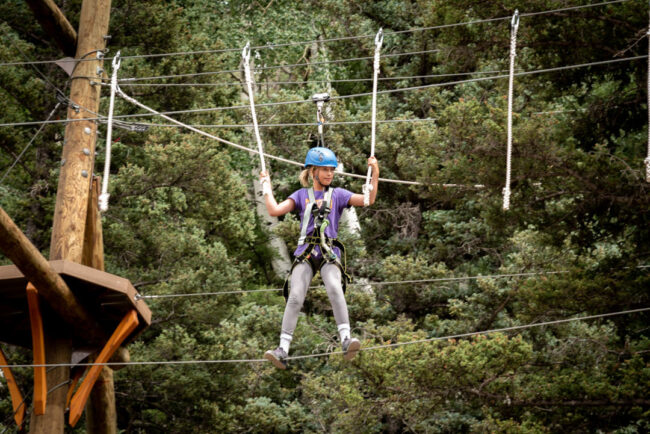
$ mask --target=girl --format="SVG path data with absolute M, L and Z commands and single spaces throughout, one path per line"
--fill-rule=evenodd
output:
M 364 205 L 364 195 L 355 194 L 345 189 L 331 187 L 335 169 L 338 164 L 335 154 L 328 148 L 316 147 L 309 150 L 306 157 L 304 170 L 300 174 L 300 182 L 305 187 L 291 194 L 289 198 L 278 204 L 273 196 L 270 179 L 266 171 L 260 174 L 265 203 L 270 216 L 281 216 L 296 209 L 301 218 L 301 234 L 290 275 L 287 280 L 290 284 L 290 293 L 287 298 L 287 282 L 285 282 L 285 296 L 287 300 L 282 323 L 279 348 L 265 352 L 264 357 L 281 369 L 286 369 L 289 349 L 300 312 L 310 283 L 315 273 L 320 271 L 334 314 L 340 336 L 345 360 L 351 360 L 360 348 L 359 340 L 351 337 L 347 306 L 344 296 L 344 286 L 349 278 L 345 272 L 345 257 L 342 244 L 336 240 L 340 215 L 346 207 Z M 372 156 L 367 162 L 372 169 L 370 204 L 374 204 L 377 193 L 379 170 L 377 160 Z

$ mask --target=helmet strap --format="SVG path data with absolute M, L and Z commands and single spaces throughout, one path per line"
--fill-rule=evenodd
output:
M 313 166 L 312 171 L 312 176 L 315 181 L 322 187 L 324 187 L 323 186 L 320 181 L 318 174 L 318 170 L 319 170 L 318 166 Z

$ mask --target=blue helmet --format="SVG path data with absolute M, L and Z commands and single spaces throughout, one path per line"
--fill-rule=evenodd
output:
M 337 159 L 333 151 L 327 148 L 323 147 L 314 147 L 309 150 L 306 157 L 305 162 L 305 167 L 309 166 L 332 167 L 336 168 L 338 165 Z

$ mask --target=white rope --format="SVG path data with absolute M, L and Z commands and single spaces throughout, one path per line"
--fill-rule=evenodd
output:
M 247 86 L 253 124 L 255 136 L 256 138 L 261 165 L 261 171 L 266 173 L 266 168 L 261 138 L 260 136 L 255 107 L 253 85 L 253 83 L 250 65 L 250 42 L 247 43 L 242 52 L 242 55 L 244 66 L 245 77 Z
M 647 156 L 645 160 L 646 177 L 646 181 L 650 183 L 650 24 L 649 29 L 647 33 L 648 39 L 648 69 L 647 76 L 648 74 L 647 83 L 647 94 L 648 124 L 648 145 Z
M 487 335 L 547 326 L 617 316 L 650 311 L 650 306 L 629 310 L 554 320 L 480 331 L 470 332 L 403 342 L 399 342 L 362 348 L 358 351 L 369 351 L 386 349 L 409 345 L 422 344 L 437 341 L 445 341 L 481 335 Z M 48 367 L 101 366 L 132 366 L 155 365 L 159 366 L 168 365 L 226 364 L 231 363 L 263 363 L 269 361 L 266 359 L 228 359 L 224 360 L 184 360 L 150 361 L 111 362 L 103 363 L 84 363 L 74 364 L 70 363 L 50 364 L 28 364 L 0 365 L 0 368 L 8 368 L 12 369 L 21 368 Z M 287 360 L 297 360 L 343 354 L 343 350 L 313 354 L 301 355 L 288 357 Z
M 100 211 L 105 212 L 108 210 L 108 204 L 109 198 L 108 187 L 110 171 L 111 150 L 112 140 L 112 129 L 115 95 L 117 87 L 117 73 L 121 65 L 120 52 L 118 51 L 112 62 L 112 71 L 109 108 L 107 123 L 106 142 L 105 149 L 106 153 L 105 157 L 104 174 L 102 182 L 102 190 L 98 200 L 100 209 Z
M 514 68 L 516 53 L 516 40 L 519 23 L 519 13 L 516 9 L 511 22 L 510 64 L 509 82 L 508 93 L 508 103 L 507 126 L 507 150 L 506 173 L 506 179 L 505 186 L 503 190 L 503 209 L 508 211 L 510 204 L 510 198 L 511 192 L 510 188 L 511 178 L 511 165 L 512 143 L 512 104 L 513 94 L 514 72 Z
M 383 30 L 380 28 L 375 38 L 375 48 L 373 70 L 372 108 L 371 121 L 371 146 L 370 157 L 374 157 L 375 151 L 376 125 L 376 111 L 377 89 L 377 83 L 380 67 L 380 61 L 381 49 L 383 42 Z M 366 182 L 363 187 L 364 202 L 364 206 L 370 206 L 370 193 L 373 188 L 371 181 L 372 167 L 369 166 L 367 171 Z

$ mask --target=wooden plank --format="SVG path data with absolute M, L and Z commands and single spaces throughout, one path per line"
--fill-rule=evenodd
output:
M 121 345 L 124 340 L 138 326 L 138 316 L 134 309 L 123 318 L 123 319 L 94 362 L 100 364 L 108 362 L 112 355 Z M 91 390 L 99 375 L 103 367 L 100 365 L 93 365 L 86 376 L 78 390 L 74 395 L 70 404 L 70 409 L 69 422 L 72 427 L 76 425 L 83 411 Z
M 34 365 L 43 365 L 46 363 L 43 328 L 43 322 L 39 306 L 39 302 L 37 289 L 30 283 L 28 283 L 26 291 L 29 308 L 29 312 L 31 327 L 33 359 Z M 34 414 L 41 415 L 45 414 L 47 395 L 46 366 L 34 366 L 34 403 Z
M 49 261 L 50 268 L 61 277 L 85 311 L 97 315 L 101 313 L 107 314 L 112 313 L 111 318 L 104 318 L 98 326 L 104 336 L 108 336 L 126 312 L 132 309 L 137 311 L 139 318 L 139 325 L 134 334 L 126 340 L 130 341 L 151 324 L 152 314 L 144 300 L 138 298 L 139 294 L 128 279 L 68 261 Z M 26 307 L 25 293 L 24 289 L 27 281 L 22 272 L 15 266 L 0 266 L 0 304 L 5 305 L 13 311 L 19 312 L 22 306 Z M 12 334 L 14 330 L 0 327 L 0 341 L 15 344 L 15 341 L 5 341 L 2 337 Z M 86 339 L 85 328 L 72 329 L 79 335 L 79 339 Z M 96 341 L 83 343 L 101 346 L 105 339 L 101 343 Z M 103 301 L 106 305 L 100 306 Z
M 25 275 L 30 276 L 30 280 L 38 290 L 40 294 L 47 303 L 67 323 L 77 330 L 82 330 L 89 340 L 97 342 L 105 342 L 105 334 L 97 324 L 88 314 L 78 302 L 69 288 L 58 273 L 54 271 L 48 262 L 20 230 L 0 206 L 0 248 L 3 252 L 20 270 Z

